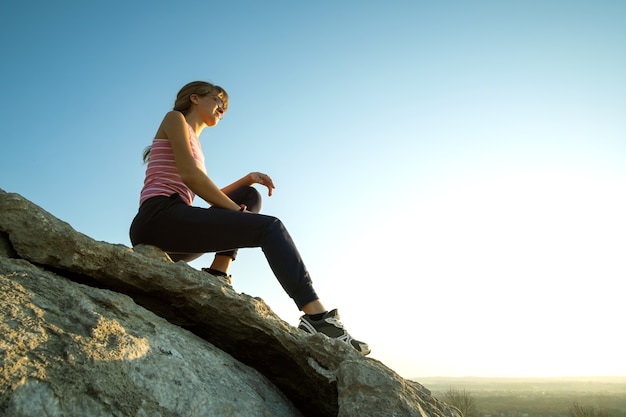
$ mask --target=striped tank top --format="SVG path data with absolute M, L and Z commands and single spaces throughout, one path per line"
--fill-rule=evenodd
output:
M 170 141 L 167 139 L 161 139 L 155 138 L 152 143 L 143 186 L 140 197 L 140 205 L 144 203 L 149 198 L 157 196 L 169 196 L 177 192 L 187 204 L 191 205 L 195 195 L 183 182 L 175 164 L 174 156 Z M 192 128 L 188 125 L 190 137 L 190 143 L 194 159 L 198 167 L 206 174 L 205 160 L 201 145 Z

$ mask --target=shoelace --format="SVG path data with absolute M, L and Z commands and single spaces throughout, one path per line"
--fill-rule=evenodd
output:
M 331 317 L 326 319 L 327 322 L 334 325 L 342 330 L 347 334 L 347 333 L 342 323 L 339 318 L 335 317 Z

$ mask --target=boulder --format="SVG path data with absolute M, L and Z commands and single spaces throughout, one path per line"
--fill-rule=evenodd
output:
M 79 416 L 98 417 L 121 416 L 303 416 L 292 403 L 263 375 L 192 333 L 170 323 L 134 303 L 131 298 L 116 292 L 78 284 L 21 260 L 4 258 L 0 264 L 0 347 L 2 354 L 0 414 L 7 416 Z
M 52 321 L 45 337 L 10 318 L 19 303 L 2 310 L 2 321 L 12 333 L 3 340 L 2 354 L 11 356 L 25 368 L 9 368 L 3 364 L 2 377 L 3 395 L 0 411 L 8 410 L 20 395 L 55 392 L 53 380 L 62 379 L 64 372 L 52 371 L 55 360 L 53 345 L 61 343 L 49 333 L 57 326 L 63 334 L 81 336 L 72 349 L 82 351 L 65 357 L 66 367 L 82 377 L 72 404 L 119 410 L 118 415 L 196 415 L 191 408 L 153 408 L 152 404 L 186 403 L 177 391 L 197 392 L 196 407 L 207 409 L 218 403 L 232 406 L 232 413 L 217 411 L 203 415 L 297 415 L 288 413 L 299 412 L 306 416 L 402 416 L 459 417 L 458 410 L 440 401 L 418 383 L 405 380 L 378 361 L 361 355 L 346 344 L 320 335 L 309 335 L 285 323 L 260 299 L 236 292 L 223 281 L 182 262 L 173 263 L 162 251 L 151 247 L 129 248 L 123 245 L 95 241 L 19 195 L 0 190 L 0 260 L 3 278 L 9 287 L 22 292 L 25 311 L 45 311 L 47 307 L 64 311 L 69 299 L 55 307 L 40 293 L 53 290 L 40 284 L 44 280 L 55 284 L 59 294 L 71 286 L 85 299 L 77 311 L 85 317 L 69 320 L 83 325 L 66 329 Z M 138 405 L 112 399 L 115 392 L 133 392 L 135 397 L 155 375 L 149 371 L 142 373 L 136 370 L 162 357 L 170 361 L 192 362 L 184 372 L 189 378 L 176 377 L 176 367 L 153 365 L 163 370 L 162 391 L 150 392 L 145 400 L 151 411 Z M 216 387 L 203 389 L 215 366 L 241 370 L 246 375 L 255 375 L 265 382 L 241 383 L 238 391 L 247 395 L 224 396 Z M 239 410 L 239 401 L 256 395 L 265 398 L 270 406 L 254 414 Z M 170 331 L 195 342 L 193 353 L 184 353 L 179 344 L 161 339 L 156 335 Z M 21 351 L 15 341 L 30 337 L 37 339 L 37 355 Z M 114 374 L 116 379 L 104 388 L 96 382 L 99 377 L 87 369 Z M 227 358 L 222 366 L 208 358 L 215 347 Z M 58 397 L 47 396 L 41 407 L 53 407 L 60 401 Z M 111 353 L 102 353 L 97 349 L 108 342 L 117 346 Z M 116 360 L 100 360 L 102 354 L 112 354 Z M 224 378 L 226 386 L 233 387 L 239 383 Z M 136 324 L 125 321 L 127 317 L 136 317 Z M 206 369 L 207 378 L 200 377 L 201 369 Z M 274 387 L 252 388 L 268 383 Z M 170 395 L 166 395 L 168 383 L 171 387 Z M 26 368 L 33 371 L 25 376 Z

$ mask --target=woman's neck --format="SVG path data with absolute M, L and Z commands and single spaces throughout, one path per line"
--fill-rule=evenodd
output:
M 194 130 L 195 134 L 198 139 L 203 130 L 207 126 L 205 123 L 199 116 L 196 112 L 191 112 L 186 115 L 185 114 L 185 118 L 190 127 Z

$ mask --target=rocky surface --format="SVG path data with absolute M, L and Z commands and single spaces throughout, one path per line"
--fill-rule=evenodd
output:
M 0 340 L 1 376 L 0 415 L 13 416 L 298 416 L 400 416 L 459 417 L 458 411 L 435 398 L 420 384 L 405 380 L 378 361 L 362 356 L 344 343 L 297 330 L 276 316 L 262 300 L 238 293 L 221 280 L 181 262 L 173 263 L 162 251 L 149 247 L 130 248 L 93 240 L 17 194 L 0 191 L 0 283 L 3 293 L 0 312 Z
M 2 392 L 0 400 L 6 416 L 187 416 L 302 416 L 276 387 L 260 374 L 204 340 L 168 322 L 136 304 L 127 296 L 111 291 L 78 284 L 21 260 L 5 259 L 0 265 L 0 307 L 2 314 L 0 345 L 2 352 Z

